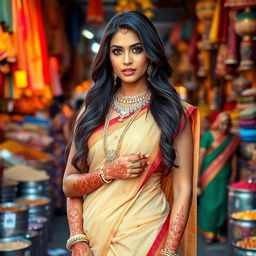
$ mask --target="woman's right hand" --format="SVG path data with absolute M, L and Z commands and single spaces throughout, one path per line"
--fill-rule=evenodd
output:
M 85 242 L 80 242 L 76 244 L 71 247 L 72 252 L 72 256 L 93 256 L 93 255 L 90 249 L 88 244 Z
M 107 164 L 102 168 L 104 175 L 107 180 L 120 179 L 127 179 L 136 178 L 140 176 L 145 170 L 146 168 L 150 163 L 148 160 L 148 155 L 139 153 L 134 153 L 130 154 L 123 155 L 114 160 L 114 161 Z

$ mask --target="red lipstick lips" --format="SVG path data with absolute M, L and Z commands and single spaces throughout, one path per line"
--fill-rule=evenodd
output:
M 128 69 L 124 69 L 122 70 L 123 74 L 128 76 L 133 74 L 136 70 L 137 69 L 130 68 L 126 68 Z

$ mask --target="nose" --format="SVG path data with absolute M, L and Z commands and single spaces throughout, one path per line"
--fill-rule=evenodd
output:
M 132 64 L 132 59 L 131 55 L 129 51 L 126 51 L 124 54 L 123 64 L 125 65 L 129 65 Z

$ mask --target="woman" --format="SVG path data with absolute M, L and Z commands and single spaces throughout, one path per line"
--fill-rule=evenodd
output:
M 53 200 L 54 210 L 56 215 L 61 215 L 66 213 L 66 198 L 63 192 L 62 187 L 62 181 L 64 173 L 65 167 L 65 150 L 67 141 L 65 135 L 65 127 L 67 126 L 68 120 L 64 114 L 59 103 L 55 102 L 49 107 L 49 117 L 51 120 L 51 125 L 49 133 L 54 139 L 53 143 L 48 147 L 48 150 L 54 160 L 53 165 L 52 179 L 53 195 Z
M 225 112 L 221 112 L 212 125 L 211 130 L 206 132 L 202 138 L 201 142 L 199 166 L 200 168 L 200 181 L 201 193 L 199 212 L 199 220 L 200 232 L 205 239 L 206 243 L 211 243 L 215 240 L 225 241 L 225 223 L 227 219 L 227 187 L 229 183 L 235 182 L 237 161 L 235 153 L 240 143 L 240 136 L 230 133 L 231 125 L 231 120 L 229 115 Z
M 196 229 L 195 218 L 196 194 L 192 187 L 196 188 L 197 178 L 196 161 L 197 150 L 193 151 L 193 145 L 197 148 L 198 127 L 197 110 L 187 104 L 185 109 L 176 92 L 167 80 L 171 74 L 171 68 L 164 53 L 163 46 L 153 25 L 147 17 L 137 12 L 126 12 L 113 17 L 106 29 L 92 69 L 92 78 L 94 85 L 87 95 L 85 106 L 80 112 L 75 128 L 74 137 L 69 155 L 63 183 L 64 192 L 68 198 L 67 205 L 68 217 L 71 236 L 66 247 L 71 248 L 73 256 L 82 255 L 130 255 L 176 255 L 183 234 L 182 242 L 184 255 L 196 255 Z

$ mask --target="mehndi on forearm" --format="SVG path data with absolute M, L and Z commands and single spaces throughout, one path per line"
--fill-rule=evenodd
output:
M 80 234 L 84 234 L 83 227 L 83 219 L 82 215 L 83 209 L 83 198 L 81 197 L 75 197 L 73 198 L 67 198 L 67 215 L 70 233 L 70 237 Z M 85 255 L 83 254 L 90 252 L 89 247 L 87 243 L 85 242 L 80 242 L 75 244 L 71 247 L 72 253 L 72 255 Z
M 176 253 L 178 249 L 179 245 L 183 232 L 185 223 L 184 222 L 185 219 L 183 205 L 181 209 L 178 213 L 177 213 L 175 218 L 171 218 L 170 224 L 167 237 L 165 244 L 165 248 L 172 252 Z
M 83 206 L 83 198 L 81 197 L 74 197 L 72 198 L 67 198 L 67 215 L 70 233 L 70 237 L 71 236 L 78 234 L 83 234 L 83 220 L 82 216 Z
M 72 175 L 72 183 L 73 181 L 72 187 L 75 191 L 82 195 L 86 195 L 90 193 L 99 187 L 104 183 L 101 178 L 99 174 L 98 169 L 94 171 L 89 173 L 83 174 L 76 174 Z M 104 176 L 106 177 L 111 176 L 116 176 L 116 178 L 123 178 L 127 173 L 127 167 L 120 161 L 116 161 L 118 162 L 110 163 L 108 164 L 103 167 Z
M 101 186 L 103 183 L 98 172 L 98 170 L 92 172 L 84 174 L 75 174 L 78 176 L 73 176 L 72 180 L 73 182 L 72 188 L 77 192 L 82 194 L 80 195 L 86 195 L 90 193 Z

